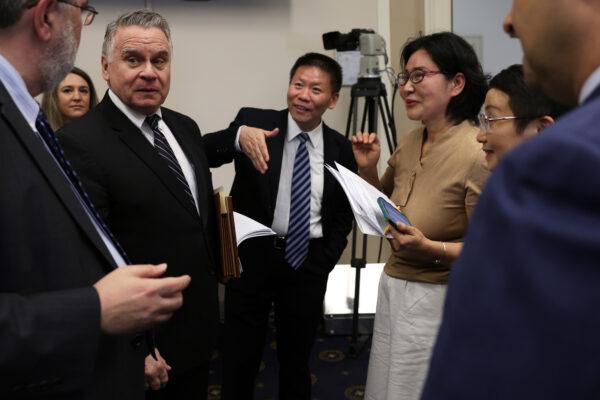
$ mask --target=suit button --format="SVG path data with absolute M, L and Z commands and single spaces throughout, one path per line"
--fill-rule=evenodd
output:
M 131 342 L 131 345 L 136 349 L 141 347 L 143 343 L 144 338 L 142 334 L 137 334 L 133 339 Z

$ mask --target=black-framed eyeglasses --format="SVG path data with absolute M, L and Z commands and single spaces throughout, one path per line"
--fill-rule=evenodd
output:
M 56 0 L 59 2 L 67 4 L 77 8 L 81 9 L 82 24 L 86 26 L 91 24 L 98 12 L 94 7 L 87 5 L 79 5 L 66 0 Z
M 422 82 L 425 77 L 438 74 L 443 74 L 443 71 L 436 71 L 428 70 L 423 68 L 419 68 L 413 70 L 409 72 L 402 72 L 397 75 L 397 81 L 400 86 L 404 86 L 409 80 L 414 84 L 418 84 L 418 83 Z
M 490 132 L 492 123 L 498 121 L 511 120 L 515 120 L 528 118 L 529 117 L 517 116 L 492 117 L 490 117 L 483 113 L 482 113 L 478 115 L 478 118 L 480 125 L 485 132 Z
M 98 12 L 94 7 L 87 5 L 82 6 L 71 2 L 66 0 L 56 0 L 59 2 L 67 4 L 80 9 L 81 11 L 82 24 L 87 26 L 91 24 Z M 24 8 L 30 9 L 34 7 L 38 4 L 39 0 L 30 0 L 24 4 Z

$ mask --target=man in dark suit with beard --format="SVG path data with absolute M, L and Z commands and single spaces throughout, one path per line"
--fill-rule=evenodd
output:
M 143 359 L 147 351 L 141 332 L 156 322 L 166 320 L 181 304 L 181 291 L 189 282 L 189 277 L 159 278 L 166 266 L 149 265 L 125 266 L 127 257 L 101 219 L 63 153 L 47 121 L 33 97 L 59 83 L 72 67 L 79 42 L 82 25 L 92 23 L 96 11 L 83 0 L 64 1 L 48 0 L 0 0 L 0 188 L 0 377 L 0 399 L 143 399 Z
M 322 116 L 328 108 L 335 108 L 341 85 L 341 69 L 335 61 L 321 54 L 309 53 L 299 58 L 291 69 L 287 95 L 288 109 L 282 111 L 242 108 L 228 129 L 205 136 L 205 142 L 212 166 L 235 161 L 236 173 L 231 193 L 235 210 L 273 228 L 279 236 L 248 240 L 241 245 L 239 254 L 244 271 L 240 279 L 227 283 L 225 299 L 225 331 L 222 350 L 224 360 L 223 399 L 253 399 L 254 384 L 264 345 L 270 307 L 274 304 L 279 372 L 279 399 L 310 399 L 311 380 L 308 361 L 321 315 L 328 274 L 334 267 L 345 247 L 351 226 L 352 214 L 344 193 L 331 174 L 325 172 L 324 164 L 332 164 L 336 161 L 350 169 L 356 170 L 350 142 L 322 122 Z M 245 126 L 263 128 L 263 132 L 242 128 Z
M 166 323 L 156 327 L 157 360 L 146 356 L 146 378 L 151 390 L 146 397 L 153 399 L 199 399 L 207 397 L 208 362 L 215 342 L 218 317 L 216 266 L 216 229 L 211 177 L 198 126 L 188 117 L 161 106 L 169 92 L 172 48 L 168 23 L 160 14 L 147 10 L 125 13 L 107 26 L 102 53 L 102 73 L 110 88 L 101 103 L 83 117 L 64 127 L 58 135 L 66 152 L 80 173 L 84 184 L 105 220 L 132 259 L 138 262 L 166 262 L 169 267 L 167 274 L 188 274 L 193 278 L 184 295 L 184 306 Z

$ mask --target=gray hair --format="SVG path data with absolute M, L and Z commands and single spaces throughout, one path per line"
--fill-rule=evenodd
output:
M 10 27 L 20 20 L 21 17 L 25 8 L 31 5 L 35 5 L 35 1 L 29 0 L 0 0 L 0 29 L 2 29 Z
M 145 9 L 135 11 L 126 13 L 120 16 L 115 20 L 111 22 L 107 25 L 102 48 L 102 55 L 110 62 L 114 46 L 114 40 L 117 30 L 120 28 L 131 26 L 139 26 L 147 29 L 152 28 L 158 28 L 164 33 L 170 45 L 172 46 L 170 30 L 167 20 L 161 15 L 153 11 Z M 0 2 L 7 1 L 11 1 L 9 0 L 0 0 Z

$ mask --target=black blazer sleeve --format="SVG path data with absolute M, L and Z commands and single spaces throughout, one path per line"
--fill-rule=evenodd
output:
M 203 139 L 210 168 L 215 168 L 233 161 L 236 155 L 235 140 L 239 127 L 243 125 L 244 115 L 244 109 L 241 109 L 236 116 L 235 120 L 230 123 L 229 127 L 223 130 L 207 134 L 203 136 Z

